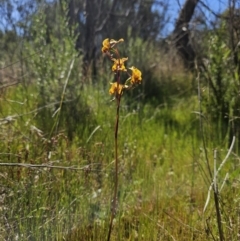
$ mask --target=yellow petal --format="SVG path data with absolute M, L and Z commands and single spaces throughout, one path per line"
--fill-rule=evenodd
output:
M 110 50 L 111 47 L 110 42 L 108 37 L 107 39 L 105 39 L 102 43 L 103 47 L 102 48 L 102 52 L 104 53 Z
M 117 41 L 113 39 L 110 40 L 111 47 L 115 46 L 116 44 L 124 41 L 124 39 L 122 38 Z
M 132 67 L 128 69 L 132 70 L 131 83 L 133 84 L 137 84 L 141 83 L 142 78 L 142 74 L 140 70 L 133 66 Z
M 128 58 L 124 58 L 118 59 L 113 58 L 112 60 L 114 63 L 112 67 L 112 71 L 127 71 L 125 67 L 124 62 L 128 60 Z
M 124 41 L 124 39 L 122 39 L 122 38 L 118 40 L 119 41 L 113 39 L 109 40 L 109 38 L 105 38 L 107 39 L 103 40 L 102 45 L 103 45 L 102 50 L 103 53 L 105 53 L 109 51 L 110 51 L 110 49 L 114 47 L 116 44 Z
M 124 87 L 123 85 L 119 84 L 116 82 L 115 83 L 111 83 L 111 88 L 109 90 L 109 94 L 114 94 L 118 93 L 119 95 L 122 94 L 122 91 Z

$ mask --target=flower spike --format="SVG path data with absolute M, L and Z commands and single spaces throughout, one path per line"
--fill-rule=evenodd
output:
M 119 172 L 118 165 L 119 167 L 118 148 L 118 141 L 119 119 L 119 113 L 121 100 L 123 91 L 129 90 L 133 88 L 138 84 L 142 83 L 142 74 L 140 70 L 133 66 L 129 69 L 133 72 L 131 73 L 128 72 L 124 64 L 129 58 L 122 58 L 117 48 L 115 48 L 116 44 L 125 41 L 122 39 L 117 40 L 106 38 L 102 43 L 102 52 L 105 53 L 110 60 L 113 61 L 112 70 L 115 75 L 115 82 L 111 83 L 110 82 L 111 86 L 108 93 L 115 96 L 112 100 L 116 100 L 116 106 L 117 104 L 116 112 L 116 116 L 114 136 L 115 144 L 115 178 L 114 193 L 112 201 L 111 215 L 110 220 L 107 240 L 109 241 L 111 240 L 111 236 L 113 224 L 113 221 L 116 215 L 117 205 L 118 183 L 118 178 Z M 127 73 L 128 78 L 123 85 L 122 83 L 121 76 L 124 75 L 125 77 Z M 122 70 L 126 73 L 121 73 Z

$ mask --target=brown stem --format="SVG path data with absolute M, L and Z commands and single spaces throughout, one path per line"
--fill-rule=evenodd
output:
M 222 226 L 221 215 L 219 203 L 218 188 L 216 191 L 214 188 L 214 199 L 216 212 L 217 218 L 217 222 L 219 235 L 220 241 L 224 241 L 225 239 L 224 240 L 224 235 Z
M 117 204 L 117 200 L 118 182 L 118 136 L 119 118 L 119 114 L 121 98 L 122 93 L 118 94 L 118 90 L 120 79 L 120 73 L 118 70 L 117 77 L 117 89 L 116 93 L 117 107 L 116 113 L 115 132 L 115 175 L 114 190 L 114 194 L 111 209 L 111 216 L 110 220 L 108 236 L 107 241 L 110 241 L 113 223 L 113 220 L 116 214 Z

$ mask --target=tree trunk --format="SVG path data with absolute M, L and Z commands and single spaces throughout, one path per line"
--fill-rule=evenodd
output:
M 85 9 L 86 13 L 85 35 L 84 40 L 84 55 L 83 62 L 84 60 L 83 72 L 83 76 L 86 77 L 87 77 L 89 72 L 89 68 L 93 59 L 94 59 L 95 55 L 96 46 L 95 45 L 95 37 L 96 17 L 96 6 L 95 0 L 87 0 Z M 95 69 L 93 65 L 93 69 Z
M 196 7 L 199 0 L 186 0 L 186 1 L 182 9 L 176 22 L 174 31 L 173 32 L 173 43 L 175 47 L 176 47 L 179 54 L 182 58 L 186 67 L 192 69 L 194 66 L 195 53 L 191 44 L 190 41 L 188 26 L 191 19 L 194 13 L 195 7 Z

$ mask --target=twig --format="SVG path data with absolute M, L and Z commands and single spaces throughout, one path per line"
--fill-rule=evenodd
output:
M 229 173 L 227 173 L 220 188 L 219 191 L 220 193 L 225 184 L 228 179 L 229 175 Z
M 16 85 L 20 83 L 21 82 L 15 82 L 6 84 L 0 86 L 0 89 L 8 88 L 8 87 Z
M 217 151 L 215 148 L 214 153 L 214 173 L 213 182 L 214 192 L 217 192 L 217 170 L 216 166 L 217 160 Z
M 233 139 L 230 147 L 226 156 L 220 165 L 216 173 L 217 176 L 219 172 L 221 170 L 223 166 L 226 162 L 230 155 L 234 146 L 236 138 L 237 137 L 233 136 Z
M 218 168 L 214 176 L 215 179 L 222 168 L 223 166 L 226 162 L 228 158 L 231 153 L 234 146 L 235 141 L 236 139 L 234 135 L 233 138 L 233 139 L 230 147 L 227 154 L 222 162 Z M 206 199 L 205 205 L 203 211 L 204 213 L 208 205 L 210 198 L 210 193 L 214 184 L 214 180 L 213 180 L 209 187 L 208 191 L 207 200 Z M 226 180 L 226 177 L 225 178 Z M 223 184 L 222 185 L 223 187 Z
M 86 142 L 87 144 L 91 139 L 92 137 L 95 133 L 101 126 L 99 124 L 92 132 Z
M 171 235 L 165 227 L 159 224 L 159 223 L 158 221 L 156 225 L 162 229 L 163 229 L 164 233 L 165 231 L 167 235 L 171 237 L 174 241 L 176 241 L 176 240 L 173 235 Z M 145 213 L 142 214 L 145 216 L 154 223 L 156 223 L 156 221 L 151 218 Z
M 25 59 L 27 59 L 41 52 L 41 50 L 39 50 L 34 53 L 24 58 L 21 58 L 23 59 L 10 63 L 12 64 L 5 65 L 5 66 L 0 68 L 0 70 L 2 70 L 7 68 L 20 62 Z
M 33 113 L 37 112 L 45 108 L 46 108 L 57 105 L 58 104 L 62 102 L 60 101 L 56 101 L 58 102 L 54 102 L 43 106 L 33 110 L 26 113 L 21 114 L 17 114 L 10 116 L 5 117 L 1 119 L 0 120 L 0 125 L 5 124 L 7 124 L 15 120 L 13 119 L 15 118 L 19 118 L 23 116 L 29 115 Z M 63 101 L 63 103 L 68 103 L 73 101 L 75 100 L 65 100 L 67 101 Z
M 37 164 L 21 163 L 0 163 L 0 166 L 13 166 L 29 168 L 50 168 L 57 169 L 74 170 L 82 170 L 84 171 L 90 168 L 90 165 L 87 165 L 83 167 L 69 166 L 55 166 L 47 164 Z M 91 170 L 93 170 L 92 168 Z
M 194 231 L 195 232 L 201 233 L 202 231 L 198 229 L 194 228 L 194 227 L 184 223 L 184 222 L 178 219 L 172 215 L 167 212 L 168 211 L 163 210 L 163 214 L 164 213 L 170 217 L 172 219 L 185 227 L 186 227 Z
M 210 228 L 209 221 L 209 217 L 207 220 L 206 218 L 207 230 L 206 229 L 207 233 L 209 232 L 211 236 L 214 241 L 217 241 L 214 236 Z

